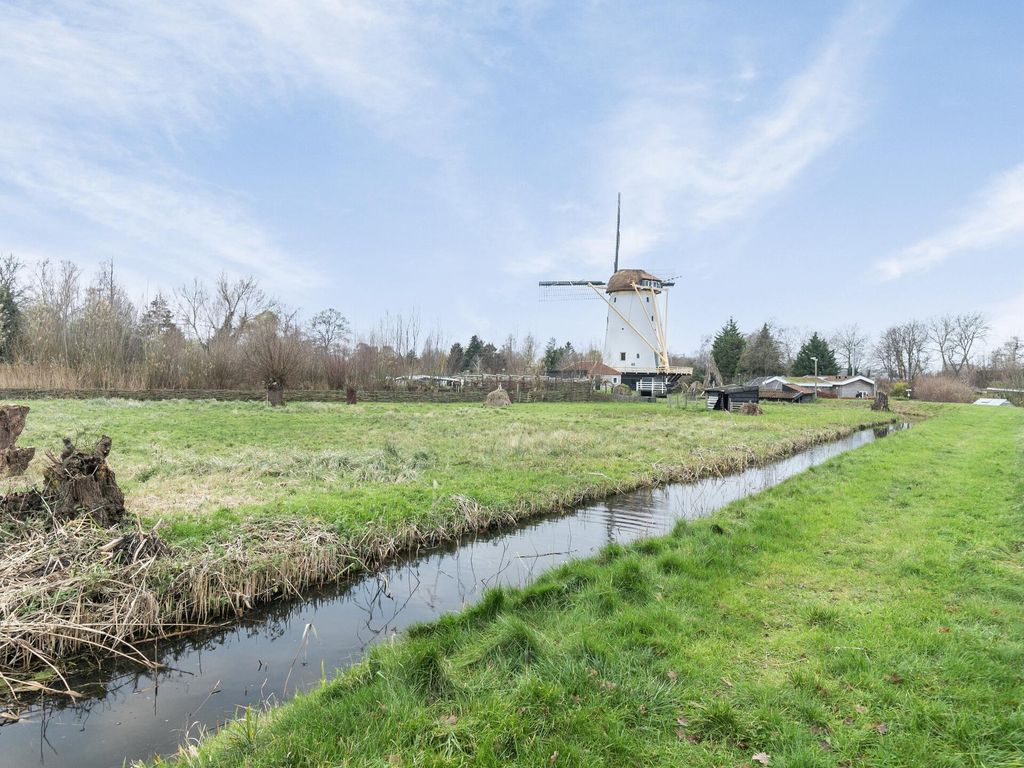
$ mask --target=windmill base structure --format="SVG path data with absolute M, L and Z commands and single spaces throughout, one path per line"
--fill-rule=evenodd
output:
M 692 374 L 692 367 L 672 367 L 669 363 L 667 335 L 667 290 L 675 283 L 660 278 L 642 269 L 618 269 L 607 281 L 572 280 L 566 281 L 543 281 L 538 284 L 543 287 L 584 286 L 607 304 L 607 315 L 602 363 L 606 366 L 600 378 L 610 385 L 622 384 L 644 395 L 665 395 L 675 386 L 681 377 Z

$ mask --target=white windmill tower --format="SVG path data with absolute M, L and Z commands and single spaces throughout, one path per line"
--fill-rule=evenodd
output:
M 660 278 L 642 269 L 619 269 L 619 256 L 621 213 L 621 195 L 619 195 L 614 266 L 613 274 L 607 281 L 587 280 L 544 281 L 538 284 L 543 287 L 584 287 L 606 303 L 607 309 L 603 363 L 620 375 L 604 377 L 646 393 L 663 394 L 683 375 L 693 374 L 690 368 L 672 368 L 669 364 L 667 333 L 667 289 L 674 286 L 674 282 Z

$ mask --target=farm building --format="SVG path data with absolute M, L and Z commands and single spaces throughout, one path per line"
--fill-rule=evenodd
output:
M 605 385 L 612 386 L 621 383 L 621 372 L 599 361 L 580 361 L 564 366 L 553 373 L 554 377 L 572 380 L 592 380 L 597 388 Z
M 846 399 L 863 398 L 872 398 L 877 394 L 874 379 L 859 375 L 854 376 L 820 376 L 794 377 L 778 376 L 764 377 L 748 382 L 748 385 L 756 385 L 767 391 L 782 391 L 784 387 L 788 386 L 815 391 L 819 397 Z
M 761 400 L 782 402 L 801 403 L 812 401 L 814 396 L 813 388 L 809 388 L 790 384 L 782 384 L 780 388 L 768 387 L 759 387 L 759 396 Z
M 731 385 L 712 388 L 705 390 L 708 410 L 720 410 L 735 411 L 740 409 L 745 402 L 759 403 L 759 390 L 758 386 L 738 385 Z

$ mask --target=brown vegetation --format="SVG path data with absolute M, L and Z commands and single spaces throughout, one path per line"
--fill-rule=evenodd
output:
M 952 376 L 935 375 L 931 376 L 921 376 L 916 379 L 913 386 L 913 399 L 935 402 L 960 403 L 969 403 L 974 401 L 978 396 L 972 387 L 965 382 Z
M 500 386 L 496 389 L 489 392 L 483 404 L 488 407 L 504 407 L 512 405 L 511 400 L 507 392 Z
M 25 406 L 1 406 L 0 411 L 0 475 L 17 476 L 25 472 L 35 453 L 35 448 L 20 448 L 15 445 L 17 439 L 23 431 L 29 407 Z

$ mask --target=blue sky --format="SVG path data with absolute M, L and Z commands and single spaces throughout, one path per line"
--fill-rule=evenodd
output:
M 951 311 L 985 311 L 998 338 L 1024 331 L 1024 6 L 1018 2 L 524 3 L 254 2 L 0 3 L 0 104 L 0 249 L 27 261 L 73 259 L 88 272 L 110 258 L 135 297 L 219 274 L 254 274 L 286 302 L 307 312 L 333 305 L 365 331 L 385 312 L 418 312 L 425 327 L 443 326 L 449 342 L 477 332 L 498 342 L 511 331 L 588 343 L 603 334 L 604 314 L 598 302 L 542 303 L 538 279 L 607 277 L 612 264 L 616 192 L 623 195 L 622 263 L 678 275 L 670 301 L 670 346 L 689 351 L 731 315 L 747 330 L 770 318 L 781 325 L 826 331 L 854 320 L 874 332 L 893 322 Z

